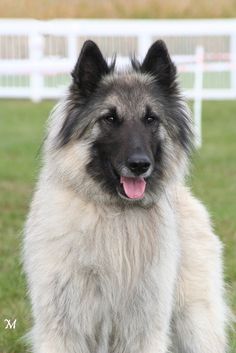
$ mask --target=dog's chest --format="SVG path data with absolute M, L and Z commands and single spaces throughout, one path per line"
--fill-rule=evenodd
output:
M 79 265 L 86 266 L 99 270 L 105 275 L 118 276 L 123 276 L 127 278 L 144 269 L 145 265 L 149 264 L 155 255 L 158 239 L 158 229 L 154 218 L 155 216 L 151 210 L 150 212 L 137 209 L 138 210 L 129 210 L 125 212 L 114 212 L 100 213 L 93 217 L 89 223 L 85 216 L 78 225 L 79 229 L 78 242 L 77 246 Z
M 83 277 L 83 283 L 95 286 L 100 290 L 104 292 L 114 291 L 111 295 L 117 296 L 121 288 L 124 292 L 136 287 L 148 274 L 154 266 L 158 266 L 159 261 L 165 257 L 167 258 L 167 252 L 172 257 L 170 244 L 172 235 L 166 232 L 165 225 L 159 214 L 159 210 L 136 208 L 118 212 L 113 210 L 104 210 L 96 213 L 94 209 L 85 210 L 78 221 L 78 228 L 73 240 L 73 256 L 74 262 L 73 266 L 78 274 Z M 171 225 L 171 220 L 169 220 L 168 228 Z

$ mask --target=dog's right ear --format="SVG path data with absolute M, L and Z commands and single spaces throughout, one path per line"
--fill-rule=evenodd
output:
M 81 94 L 86 97 L 90 95 L 96 88 L 103 75 L 109 74 L 109 69 L 108 65 L 101 52 L 97 45 L 93 41 L 89 40 L 84 43 L 84 44 L 81 50 L 78 60 L 72 73 L 73 82 L 77 85 Z

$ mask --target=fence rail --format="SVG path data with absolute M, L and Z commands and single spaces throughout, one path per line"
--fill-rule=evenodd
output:
M 196 144 L 201 145 L 201 109 L 202 99 L 236 99 L 236 19 L 226 20 L 75 20 L 52 20 L 48 21 L 26 20 L 8 20 L 0 20 L 0 98 L 29 98 L 35 101 L 50 98 L 57 98 L 61 96 L 70 79 L 69 75 L 75 63 L 84 40 L 89 38 L 94 40 L 98 43 L 106 57 L 111 58 L 114 53 L 118 52 L 117 63 L 119 67 L 125 67 L 129 62 L 130 55 L 136 54 L 138 58 L 142 59 L 151 43 L 158 38 L 164 39 L 178 68 L 181 84 L 186 96 L 194 100 L 194 113 L 196 133 Z

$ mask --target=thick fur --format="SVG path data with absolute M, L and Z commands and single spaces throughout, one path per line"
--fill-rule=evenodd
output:
M 181 98 L 176 81 L 176 71 L 163 42 L 157 41 L 150 49 L 142 65 L 133 60 L 133 71 L 116 73 L 113 65 L 109 67 L 94 42 L 86 42 L 73 73 L 73 82 L 66 96 L 54 110 L 50 119 L 43 154 L 43 165 L 25 228 L 24 251 L 24 261 L 35 323 L 31 333 L 33 353 L 225 353 L 228 312 L 224 299 L 224 288 L 222 270 L 222 247 L 218 238 L 214 235 L 208 215 L 204 207 L 184 185 L 192 139 L 190 118 L 184 103 Z M 150 174 L 145 175 L 147 184 L 145 196 L 138 200 L 129 200 L 122 192 L 117 175 L 131 176 L 124 161 L 127 155 L 133 153 L 134 147 L 148 156 L 151 162 Z

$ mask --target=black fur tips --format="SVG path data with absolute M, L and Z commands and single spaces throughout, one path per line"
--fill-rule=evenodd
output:
M 99 82 L 103 75 L 109 74 L 109 69 L 108 65 L 101 52 L 97 45 L 93 41 L 89 40 L 84 43 L 81 52 L 72 74 L 73 80 L 75 84 L 79 86 L 80 94 L 83 96 L 87 96 L 93 92 L 96 88 Z
M 141 72 L 146 72 L 151 74 L 158 79 L 158 82 L 164 87 L 168 88 L 175 82 L 176 76 L 176 68 L 170 57 L 168 50 L 165 44 L 162 40 L 158 40 L 152 44 L 148 51 L 144 60 L 140 68 Z

